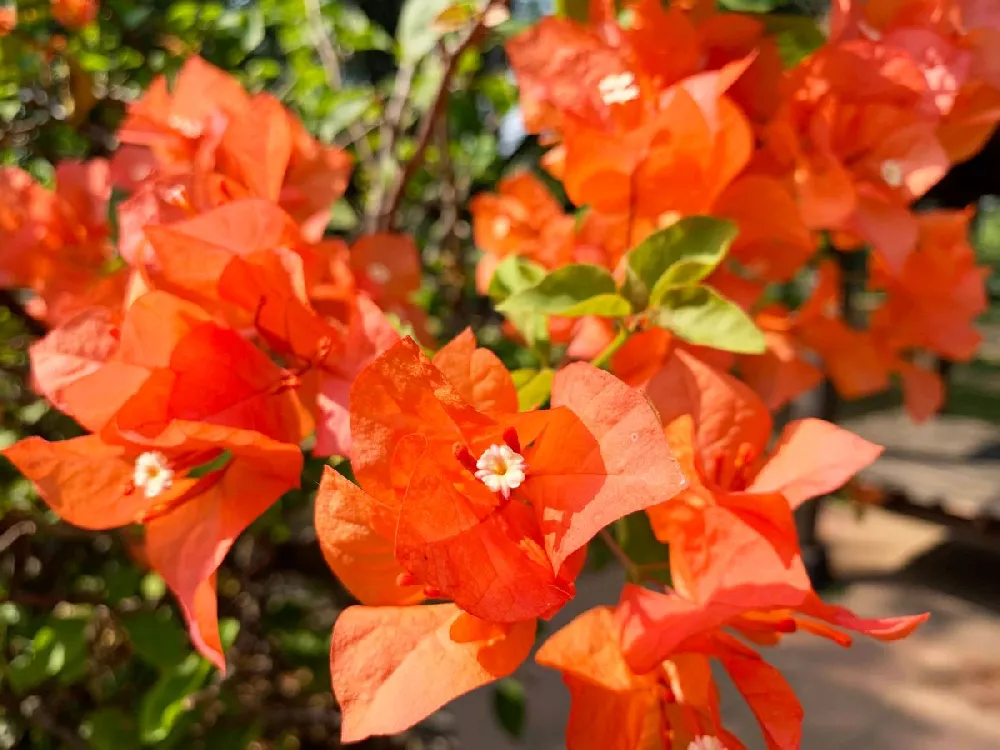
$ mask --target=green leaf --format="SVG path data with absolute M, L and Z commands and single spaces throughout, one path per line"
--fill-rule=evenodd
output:
M 89 715 L 82 727 L 82 734 L 92 750 L 119 750 L 123 748 L 136 747 L 140 742 L 136 731 L 135 720 L 122 709 L 113 707 L 99 709 Z
M 727 10 L 737 12 L 766 14 L 786 4 L 781 0 L 720 0 L 720 5 Z
M 699 283 L 720 264 L 737 233 L 736 225 L 729 221 L 702 216 L 691 216 L 653 234 L 628 253 L 625 281 L 621 293 L 639 310 L 651 304 L 657 286 L 665 287 Z
M 151 665 L 162 671 L 168 671 L 184 660 L 190 651 L 187 635 L 183 627 L 174 617 L 170 609 L 163 608 L 153 611 L 140 611 L 123 616 L 122 622 L 136 655 Z
M 496 308 L 502 312 L 531 312 L 552 315 L 574 316 L 595 315 L 606 317 L 623 317 L 631 312 L 630 304 L 616 293 L 616 285 L 610 273 L 600 266 L 587 264 L 576 264 L 562 267 L 551 272 L 533 286 L 511 295 Z
M 219 621 L 219 629 L 221 645 L 224 651 L 232 647 L 240 630 L 240 622 L 234 618 L 224 618 Z
M 144 744 L 153 745 L 166 739 L 177 722 L 188 709 L 187 697 L 202 687 L 211 671 L 212 664 L 195 653 L 190 655 L 169 671 L 163 674 L 141 700 L 139 714 L 139 724 L 141 740 Z
M 442 11 L 454 4 L 454 0 L 405 0 L 401 9 L 397 29 L 397 37 L 401 63 L 415 63 L 432 51 L 442 35 L 442 29 L 433 22 Z
M 502 302 L 513 294 L 529 288 L 540 282 L 546 276 L 546 271 L 542 266 L 517 256 L 512 255 L 507 257 L 497 266 L 491 279 L 488 291 L 488 296 L 496 302 Z
M 361 118 L 376 100 L 375 90 L 369 86 L 358 86 L 345 88 L 333 93 L 332 100 L 332 110 L 330 114 L 321 126 L 321 134 L 326 140 L 331 140 Z
M 589 17 L 590 0 L 556 0 L 555 6 L 557 15 L 573 19 L 582 22 L 587 22 Z
M 669 330 L 690 343 L 738 353 L 757 354 L 765 351 L 765 341 L 762 333 L 742 309 L 709 286 L 675 288 L 663 293 L 659 306 L 653 310 L 652 320 L 659 326 Z
M 514 371 L 512 375 L 518 394 L 519 407 L 521 411 L 527 411 L 538 407 L 550 397 L 552 383 L 555 372 L 548 367 L 541 370 L 525 369 Z
M 807 16 L 788 14 L 766 14 L 762 19 L 766 29 L 775 39 L 783 65 L 787 68 L 795 67 L 803 59 L 822 46 L 826 40 L 825 35 L 813 19 Z
M 493 705 L 495 714 L 501 726 L 508 734 L 517 739 L 522 737 L 525 725 L 526 711 L 525 691 L 521 682 L 513 678 L 506 678 L 495 684 Z
M 333 204 L 331 211 L 331 218 L 329 224 L 329 228 L 335 231 L 346 232 L 354 230 L 359 225 L 359 217 L 347 200 L 342 198 Z
M 333 17 L 334 25 L 333 36 L 339 45 L 351 51 L 376 50 L 388 52 L 392 49 L 393 41 L 383 28 L 374 23 L 361 9 L 337 1 L 330 7 L 329 12 Z
M 513 294 L 529 288 L 545 277 L 545 268 L 516 256 L 509 256 L 499 264 L 492 277 L 488 291 L 489 296 L 496 302 L 503 301 Z M 507 314 L 508 320 L 524 337 L 529 347 L 537 351 L 544 357 L 548 356 L 549 339 L 547 317 L 533 312 L 514 312 Z
M 166 592 L 166 584 L 163 578 L 154 572 L 150 572 L 143 577 L 140 584 L 140 589 L 144 598 L 148 601 L 158 601 L 163 598 Z
M 645 512 L 639 511 L 617 521 L 614 526 L 614 535 L 619 545 L 629 558 L 641 568 L 647 568 L 641 572 L 644 576 L 667 584 L 671 583 L 668 565 L 669 558 L 668 547 L 656 538 L 651 528 L 648 516 Z
M 250 6 L 247 12 L 247 24 L 242 36 L 241 45 L 244 51 L 248 53 L 253 51 L 259 47 L 264 40 L 265 34 L 265 25 L 263 11 L 258 7 Z
M 52 615 L 36 633 L 27 650 L 11 660 L 7 674 L 12 688 L 18 693 L 23 693 L 54 677 L 58 676 L 62 684 L 68 684 L 80 678 L 86 671 L 87 638 L 86 631 L 90 616 L 62 619 Z

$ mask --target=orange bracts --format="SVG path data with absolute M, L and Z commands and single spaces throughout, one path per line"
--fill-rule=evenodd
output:
M 511 377 L 491 353 L 476 349 L 470 332 L 441 351 L 432 364 L 409 339 L 395 345 L 357 375 L 351 395 L 352 467 L 360 487 L 329 470 L 317 501 L 317 528 L 327 561 L 357 597 L 369 606 L 348 609 L 335 626 L 332 657 L 335 690 L 345 710 L 345 741 L 401 730 L 455 696 L 512 670 L 527 654 L 537 617 L 549 618 L 571 598 L 587 542 L 607 523 L 676 494 L 684 482 L 654 415 L 642 396 L 607 374 L 580 362 L 560 372 L 553 384 L 552 409 L 519 413 Z M 399 643 L 404 652 L 387 658 L 433 666 L 440 682 L 432 690 L 411 694 L 391 677 L 393 670 L 373 670 L 360 682 L 352 665 L 371 660 L 383 643 Z M 472 648 L 494 654 L 471 673 L 464 652 Z M 450 600 L 455 604 L 411 608 L 424 597 Z M 373 703 L 393 709 L 373 713 Z

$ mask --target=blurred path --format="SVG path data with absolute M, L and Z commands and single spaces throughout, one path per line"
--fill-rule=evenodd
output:
M 864 617 L 932 611 L 932 619 L 908 640 L 886 645 L 859 638 L 849 651 L 804 634 L 788 638 L 780 648 L 767 650 L 767 658 L 783 671 L 798 693 L 806 711 L 803 750 L 997 750 L 1000 746 L 1000 551 L 952 543 L 943 528 L 876 509 L 867 510 L 860 522 L 850 506 L 831 503 L 823 512 L 822 535 L 830 543 L 836 575 L 847 585 L 835 599 Z M 487 688 L 457 701 L 442 721 L 453 722 L 463 747 L 469 750 L 561 750 L 570 699 L 557 674 L 528 663 L 518 673 L 528 692 L 527 732 L 523 743 L 510 742 L 494 724 L 491 706 L 492 694 Z M 581 581 L 579 599 L 551 625 L 550 633 L 589 606 L 615 602 L 622 578 L 614 571 Z M 763 749 L 753 718 L 727 683 L 723 692 L 724 713 L 730 727 L 754 750 Z

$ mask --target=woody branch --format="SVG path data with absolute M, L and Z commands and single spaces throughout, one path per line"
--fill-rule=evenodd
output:
M 445 53 L 444 72 L 431 104 L 418 125 L 415 148 L 412 156 L 402 167 L 387 191 L 379 196 L 375 228 L 384 231 L 392 230 L 395 215 L 401 202 L 407 186 L 423 163 L 426 152 L 435 131 L 435 125 L 446 109 L 450 87 L 458 68 L 458 64 L 463 54 L 479 41 L 486 28 L 486 20 L 494 9 L 507 6 L 508 0 L 493 0 L 476 17 L 461 35 L 450 51 Z

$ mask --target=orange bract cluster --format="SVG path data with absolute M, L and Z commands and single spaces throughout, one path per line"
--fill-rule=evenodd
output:
M 0 284 L 31 292 L 26 309 L 50 330 L 31 350 L 33 387 L 87 431 L 61 443 L 30 437 L 3 451 L 62 519 L 85 528 L 143 527 L 143 556 L 177 595 L 198 650 L 224 668 L 216 611 L 216 572 L 238 534 L 300 480 L 304 451 L 351 460 L 325 472 L 314 503 L 317 538 L 330 568 L 360 603 L 341 612 L 332 634 L 331 673 L 346 742 L 404 731 L 461 694 L 511 674 L 529 656 L 538 626 L 574 599 L 591 542 L 599 535 L 626 565 L 630 579 L 617 606 L 588 611 L 542 644 L 536 661 L 561 671 L 574 699 L 566 741 L 570 750 L 732 750 L 745 747 L 724 727 L 710 661 L 719 661 L 758 716 L 769 750 L 797 750 L 803 714 L 791 688 L 757 650 L 801 630 L 850 646 L 852 631 L 887 641 L 909 635 L 927 616 L 867 619 L 821 601 L 806 575 L 792 514 L 804 502 L 836 490 L 880 455 L 881 448 L 820 419 L 793 421 L 770 447 L 773 411 L 827 378 L 848 398 L 880 391 L 898 374 L 915 417 L 930 416 L 943 399 L 937 376 L 913 363 L 915 351 L 967 360 L 979 342 L 971 321 L 985 308 L 984 275 L 967 240 L 969 211 L 912 214 L 910 207 L 955 161 L 978 148 L 998 120 L 994 19 L 979 6 L 888 0 L 835 8 L 830 42 L 788 70 L 765 21 L 704 6 L 594 0 L 588 24 L 550 17 L 508 42 L 527 125 L 551 146 L 543 163 L 585 214 L 570 216 L 536 176 L 518 172 L 472 202 L 480 291 L 488 294 L 513 255 L 533 262 L 532 275 L 582 264 L 604 302 L 632 311 L 632 301 L 607 291 L 635 281 L 629 255 L 643 241 L 694 215 L 725 218 L 739 229 L 726 257 L 698 276 L 754 318 L 767 345 L 760 355 L 716 350 L 656 326 L 651 310 L 603 317 L 536 314 L 573 363 L 547 361 L 519 393 L 511 372 L 467 330 L 433 354 L 397 332 L 392 316 L 423 332 L 422 313 L 410 300 L 423 274 L 414 240 L 380 232 L 347 242 L 326 236 L 332 203 L 344 196 L 353 166 L 345 151 L 318 143 L 271 94 L 248 95 L 234 79 L 195 57 L 171 81 L 159 78 L 129 110 L 112 159 L 59 164 L 51 191 L 17 168 L 0 170 Z M 838 264 L 822 256 L 824 235 L 842 251 L 872 247 L 872 287 L 884 297 L 864 331 L 845 323 Z M 610 530 L 644 522 L 670 555 L 665 563 L 636 564 Z M 786 308 L 769 293 L 810 268 L 814 283 L 803 304 Z M 127 194 L 109 221 L 112 186 Z
M 766 353 L 739 357 L 700 349 L 707 362 L 738 370 L 774 410 L 830 377 L 843 396 L 855 399 L 887 388 L 892 374 L 901 376 L 912 417 L 923 420 L 941 407 L 943 389 L 937 374 L 914 363 L 912 354 L 923 350 L 958 362 L 970 359 L 980 338 L 971 323 L 984 309 L 984 276 L 966 239 L 971 212 L 914 214 L 909 206 L 943 177 L 951 164 L 975 154 L 1000 121 L 1000 81 L 997 77 L 996 12 L 956 2 L 843 2 L 835 6 L 829 42 L 790 69 L 783 68 L 776 41 L 761 18 L 641 0 L 617 4 L 594 0 L 589 25 L 549 17 L 507 45 L 521 89 L 526 125 L 552 146 L 543 161 L 575 205 L 588 208 L 581 218 L 567 215 L 536 177 L 521 172 L 502 181 L 497 195 L 479 196 L 472 205 L 477 243 L 485 252 L 479 266 L 478 286 L 485 290 L 500 258 L 515 253 L 550 269 L 571 263 L 593 263 L 623 277 L 625 253 L 648 235 L 686 216 L 705 214 L 733 221 L 740 231 L 726 261 L 708 281 L 753 316 L 767 339 Z M 817 262 L 824 232 L 843 253 L 870 246 L 876 286 L 886 294 L 870 330 L 855 330 L 845 321 L 837 272 L 831 261 Z M 678 348 L 693 349 L 675 336 L 636 319 L 630 328 L 640 330 L 612 360 L 613 372 L 639 386 Z M 589 360 L 613 341 L 614 327 L 607 319 L 587 317 L 575 320 L 550 319 L 551 340 L 568 344 L 568 356 Z M 775 303 L 768 291 L 819 265 L 811 298 L 797 311 Z M 946 279 L 916 273 L 942 262 L 950 264 Z M 921 333 L 899 334 L 900 326 Z
M 421 322 L 408 298 L 421 282 L 417 249 L 409 237 L 387 234 L 369 235 L 352 245 L 322 238 L 332 204 L 345 191 L 352 163 L 345 151 L 317 143 L 272 96 L 247 94 L 232 77 L 193 57 L 170 84 L 161 77 L 131 109 L 118 135 L 124 145 L 111 160 L 58 164 L 52 191 L 14 167 L 0 171 L 0 231 L 5 250 L 0 266 L 3 285 L 33 291 L 26 309 L 51 329 L 31 350 L 33 387 L 92 434 L 56 443 L 29 437 L 5 453 L 37 486 L 42 497 L 64 520 L 90 529 L 142 524 L 145 556 L 180 599 L 198 648 L 222 667 L 215 611 L 214 573 L 237 535 L 286 491 L 298 485 L 303 461 L 300 442 L 315 432 L 314 454 L 331 455 L 349 452 L 348 391 L 357 372 L 400 338 L 384 311 Z M 129 193 L 116 207 L 116 231 L 112 231 L 109 203 L 113 186 Z

